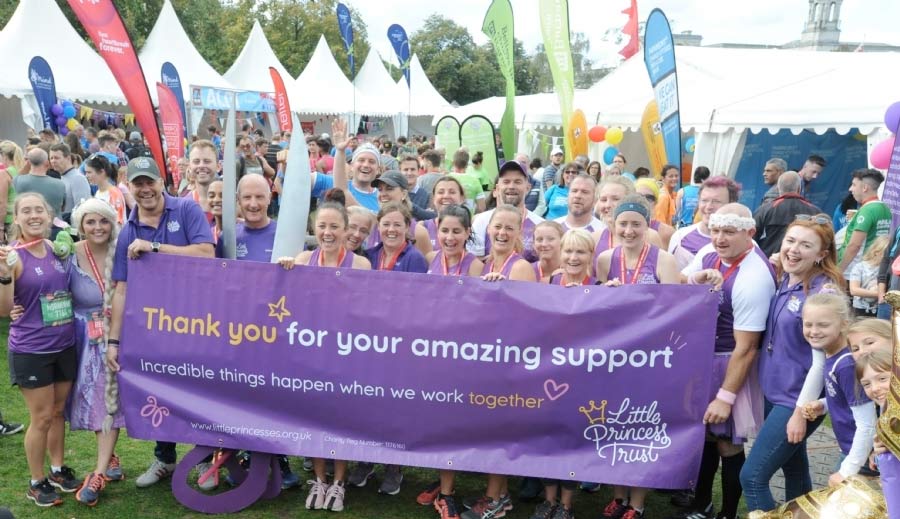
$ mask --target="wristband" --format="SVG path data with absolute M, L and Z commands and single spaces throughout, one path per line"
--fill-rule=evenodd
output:
M 112 346 L 118 347 L 120 345 L 120 341 L 117 339 L 108 339 L 107 341 L 107 345 Z
M 736 394 L 726 390 L 722 388 L 717 391 L 716 399 L 720 400 L 728 404 L 733 406 L 735 404 L 737 396 Z
M 0 285 L 8 285 L 12 283 L 12 277 L 10 276 L 8 277 L 0 277 Z

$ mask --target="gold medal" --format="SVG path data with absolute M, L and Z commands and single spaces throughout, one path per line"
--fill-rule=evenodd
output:
M 9 267 L 12 267 L 18 262 L 19 258 L 18 254 L 16 250 L 13 249 L 8 251 L 8 256 L 7 254 L 6 262 Z

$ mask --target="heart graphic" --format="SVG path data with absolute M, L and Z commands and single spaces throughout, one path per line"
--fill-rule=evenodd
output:
M 552 401 L 554 401 L 563 396 L 569 389 L 569 383 L 563 383 L 559 384 L 552 379 L 547 379 L 544 383 L 544 390 L 547 397 Z

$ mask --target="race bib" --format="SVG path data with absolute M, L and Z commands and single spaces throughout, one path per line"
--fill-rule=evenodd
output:
M 41 312 L 44 326 L 58 326 L 72 322 L 73 318 L 72 297 L 68 291 L 57 291 L 52 294 L 44 294 L 40 295 Z
M 87 333 L 90 344 L 95 345 L 101 341 L 104 331 L 104 322 L 103 315 L 98 312 L 93 312 L 90 318 L 87 322 Z

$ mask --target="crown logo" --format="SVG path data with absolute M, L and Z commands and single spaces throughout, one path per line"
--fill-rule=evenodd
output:
M 594 400 L 589 400 L 590 408 L 586 408 L 583 406 L 579 406 L 579 411 L 583 413 L 587 418 L 590 424 L 593 425 L 599 422 L 601 423 L 605 423 L 605 412 L 607 404 L 607 400 L 602 400 L 599 408 L 596 404 Z

